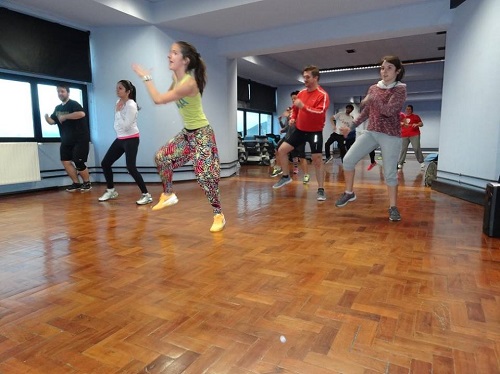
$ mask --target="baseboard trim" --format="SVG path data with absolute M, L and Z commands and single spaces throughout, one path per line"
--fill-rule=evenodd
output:
M 432 182 L 431 189 L 455 197 L 459 198 L 466 201 L 480 205 L 484 205 L 485 197 L 485 190 L 477 187 L 464 185 L 453 181 L 445 180 L 438 178 Z

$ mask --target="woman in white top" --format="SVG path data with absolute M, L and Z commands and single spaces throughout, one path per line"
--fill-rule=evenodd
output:
M 139 131 L 137 125 L 137 119 L 138 107 L 136 101 L 136 88 L 129 80 L 121 80 L 117 83 L 116 90 L 118 98 L 115 107 L 115 112 L 114 127 L 117 137 L 108 150 L 101 163 L 107 186 L 107 191 L 97 200 L 104 201 L 117 198 L 118 194 L 114 187 L 112 166 L 125 152 L 127 170 L 133 178 L 142 192 L 142 196 L 136 203 L 139 205 L 144 205 L 152 202 L 152 197 L 148 191 L 141 174 L 137 171 L 136 160 L 139 144 Z

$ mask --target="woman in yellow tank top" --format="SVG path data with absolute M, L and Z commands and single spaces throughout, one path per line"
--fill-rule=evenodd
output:
M 194 46 L 186 42 L 179 41 L 172 44 L 168 57 L 169 61 L 169 67 L 173 72 L 173 81 L 168 91 L 161 93 L 157 90 L 148 71 L 135 63 L 132 68 L 144 82 L 150 96 L 156 104 L 164 104 L 175 101 L 185 126 L 176 136 L 159 149 L 155 156 L 155 160 L 163 185 L 163 192 L 158 203 L 152 209 L 159 210 L 177 203 L 178 199 L 173 190 L 172 182 L 173 170 L 183 165 L 189 161 L 193 161 L 194 171 L 198 182 L 204 191 L 213 209 L 214 219 L 210 232 L 219 232 L 225 227 L 225 219 L 221 209 L 219 185 L 220 175 L 220 163 L 214 133 L 203 111 L 201 99 L 206 82 L 206 66 Z

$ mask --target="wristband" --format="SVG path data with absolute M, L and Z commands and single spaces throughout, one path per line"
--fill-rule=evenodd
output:
M 152 76 L 150 75 L 144 75 L 142 78 L 144 82 L 150 81 L 153 80 Z

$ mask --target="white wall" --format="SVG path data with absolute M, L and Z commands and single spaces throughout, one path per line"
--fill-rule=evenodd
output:
M 455 17 L 447 34 L 446 61 L 443 88 L 443 97 L 441 117 L 441 132 L 439 148 L 438 178 L 471 185 L 484 188 L 488 181 L 497 180 L 500 173 L 500 130 L 497 107 L 500 100 L 498 85 L 500 81 L 500 70 L 497 65 L 500 58 L 500 46 L 499 42 L 500 28 L 498 21 L 500 13 L 500 0 L 468 0 L 457 8 Z

